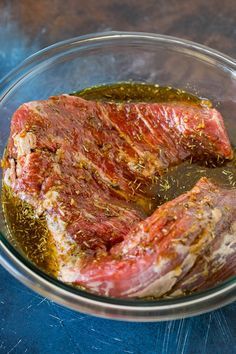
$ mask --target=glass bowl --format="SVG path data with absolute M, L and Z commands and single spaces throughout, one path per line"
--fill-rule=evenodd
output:
M 67 40 L 51 46 L 31 56 L 15 69 L 0 82 L 0 154 L 2 155 L 8 139 L 11 116 L 20 104 L 27 101 L 42 99 L 61 93 L 68 93 L 96 85 L 114 83 L 121 81 L 131 81 L 153 83 L 163 86 L 170 86 L 193 92 L 200 96 L 209 98 L 220 110 L 223 115 L 232 143 L 236 145 L 235 118 L 232 113 L 236 111 L 236 61 L 220 53 L 206 47 L 187 41 L 167 36 L 143 33 L 115 32 L 109 32 L 84 36 Z M 231 302 L 236 299 L 236 277 L 232 278 L 210 290 L 188 296 L 172 299 L 150 301 L 138 300 L 125 300 L 101 297 L 71 287 L 56 280 L 41 271 L 25 257 L 20 251 L 9 242 L 7 226 L 1 208 L 0 213 L 0 263 L 19 280 L 38 293 L 72 309 L 86 313 L 110 318 L 140 321 L 152 321 L 176 319 L 198 314 L 215 309 Z

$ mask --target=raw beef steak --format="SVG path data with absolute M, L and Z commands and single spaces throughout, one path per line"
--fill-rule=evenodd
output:
M 90 259 L 80 260 L 62 269 L 61 278 L 64 281 L 74 282 L 84 286 L 91 291 L 100 294 L 116 297 L 128 297 L 161 296 L 169 293 L 177 283 L 177 290 L 176 295 L 201 288 L 203 283 L 211 283 L 212 278 L 216 281 L 236 274 L 236 190 L 229 190 L 218 187 L 203 177 L 192 190 L 161 206 L 149 217 L 135 226 L 125 237 L 122 242 L 112 247 L 109 254 L 102 257 L 96 257 L 92 262 Z
M 144 217 L 142 210 L 147 200 L 146 192 L 153 183 L 153 178 L 164 173 L 167 168 L 187 159 L 219 159 L 231 159 L 233 154 L 220 113 L 214 109 L 200 107 L 177 103 L 125 103 L 127 104 L 87 101 L 77 97 L 63 95 L 43 101 L 36 101 L 24 104 L 16 111 L 12 119 L 10 139 L 4 162 L 4 179 L 18 197 L 30 203 L 39 215 L 43 213 L 55 242 L 58 256 L 59 272 L 58 277 L 67 282 L 74 281 L 86 285 L 92 291 L 114 296 L 127 296 L 156 293 L 162 294 L 171 289 L 163 285 L 164 290 L 146 291 L 147 287 L 159 279 L 149 272 L 153 267 L 148 268 L 149 281 L 140 272 L 140 283 L 130 283 L 130 291 L 119 279 L 119 271 L 114 275 L 112 288 L 107 281 L 107 288 L 102 282 L 102 268 L 104 264 L 104 280 L 109 272 L 110 262 L 115 262 L 113 267 L 129 267 L 131 254 L 124 252 L 128 239 L 137 239 L 141 228 L 155 218 L 156 212 L 160 217 L 159 209 L 147 220 L 140 224 Z M 147 263 L 146 254 L 143 260 L 132 265 L 132 272 L 127 268 L 127 274 L 136 279 L 142 268 L 141 263 Z M 100 277 L 101 286 L 92 285 L 95 269 L 94 264 L 101 259 L 95 277 Z M 173 267 L 182 261 L 177 257 L 177 263 L 168 261 L 164 268 Z M 165 271 L 156 268 L 156 273 L 160 275 L 160 280 Z M 155 257 L 156 251 L 149 254 L 149 261 Z M 181 271 L 181 276 L 186 273 L 189 266 Z M 117 257 L 124 258 L 121 263 L 117 263 Z M 190 218 L 188 228 L 195 221 Z M 174 209 L 179 209 L 173 200 Z M 194 235 L 188 242 L 194 242 Z M 197 203 L 193 208 L 199 208 Z M 151 237 L 147 231 L 146 236 Z M 208 220 L 206 216 L 204 223 Z

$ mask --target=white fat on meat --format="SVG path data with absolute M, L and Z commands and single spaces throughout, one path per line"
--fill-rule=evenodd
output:
M 222 217 L 222 213 L 220 209 L 218 208 L 214 208 L 212 211 L 212 213 L 213 219 L 215 223 L 218 223 Z
M 59 194 L 57 191 L 53 190 L 50 190 L 45 194 L 44 199 L 42 203 L 42 205 L 45 210 L 49 210 L 53 208 L 53 207 L 57 201 Z
M 23 156 L 27 155 L 31 153 L 31 150 L 36 148 L 36 135 L 31 132 L 21 132 L 13 137 L 14 144 L 17 149 L 17 154 L 18 158 L 22 156 Z
M 164 275 L 161 276 L 146 287 L 146 288 L 136 292 L 132 292 L 131 296 L 139 297 L 156 296 L 161 296 L 171 290 L 176 283 L 181 273 L 185 274 L 189 269 L 191 269 L 194 264 L 196 260 L 197 256 L 193 254 L 189 254 L 184 260 L 181 265 L 170 271 Z M 157 268 L 156 269 L 161 273 L 162 268 L 165 267 L 166 261 L 167 260 L 163 259 L 163 266 L 159 263 Z
M 221 243 L 219 248 L 214 251 L 210 256 L 210 261 L 212 260 L 215 265 L 216 268 L 218 269 L 223 266 L 224 266 L 227 258 L 233 254 L 236 250 L 236 245 L 235 241 L 236 233 L 234 232 L 232 233 L 226 233 Z
M 206 261 L 207 261 L 204 265 L 204 270 L 201 269 L 200 272 L 195 273 L 191 277 L 186 279 L 187 280 L 183 282 L 181 286 L 190 286 L 196 281 L 206 272 L 206 274 L 207 274 L 209 270 L 209 265 L 212 273 L 220 270 L 225 264 L 227 258 L 234 254 L 236 251 L 235 236 L 236 238 L 236 222 L 235 222 L 231 225 L 231 229 L 232 233 L 225 233 L 219 247 L 212 252 L 210 252 Z M 170 295 L 176 295 L 176 291 Z
M 80 257 L 80 248 L 78 245 L 68 233 L 66 229 L 67 223 L 62 220 L 59 215 L 51 215 L 50 212 L 54 206 L 57 200 L 59 195 L 57 191 L 51 190 L 45 194 L 45 198 L 43 202 L 43 209 L 49 211 L 46 216 L 46 220 L 48 228 L 53 237 L 59 259 L 59 266 L 60 270 L 59 273 L 63 272 L 63 269 L 68 267 L 68 263 L 72 266 L 79 261 Z M 67 282 L 70 282 L 70 280 L 66 279 Z
M 14 185 L 16 181 L 16 165 L 14 159 L 9 159 L 10 166 L 9 168 L 5 170 L 4 175 L 4 183 L 8 186 L 14 189 Z

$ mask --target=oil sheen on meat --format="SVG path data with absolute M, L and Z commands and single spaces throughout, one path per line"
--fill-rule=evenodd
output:
M 119 171 L 112 164 L 102 167 L 103 179 L 110 184 L 112 192 L 112 206 L 110 202 L 110 193 L 103 182 L 98 182 L 95 175 L 91 184 L 91 192 L 95 191 L 98 187 L 102 189 L 104 198 L 101 200 L 99 195 L 92 199 L 91 209 L 92 213 L 84 216 L 89 220 L 88 227 L 84 223 L 85 239 L 80 233 L 81 219 L 79 224 L 75 219 L 70 228 L 69 232 L 75 235 L 83 246 L 82 250 L 92 250 L 91 257 L 97 252 L 96 257 L 101 257 L 106 249 L 120 243 L 124 238 L 127 232 L 132 229 L 135 225 L 154 212 L 158 206 L 177 197 L 192 188 L 202 176 L 212 178 L 219 186 L 234 189 L 236 183 L 235 160 L 225 160 L 220 154 L 212 152 L 211 156 L 204 156 L 204 151 L 200 149 L 187 159 L 182 155 L 187 153 L 177 149 L 175 154 L 166 156 L 167 162 L 172 159 L 171 168 L 167 165 L 158 166 L 150 157 L 152 152 L 139 161 L 136 157 L 137 151 L 131 151 L 122 139 L 123 152 L 133 157 L 134 162 L 129 171 L 124 168 L 126 162 L 124 154 L 120 156 L 120 167 Z M 49 273 L 57 276 L 58 270 L 58 263 L 54 244 L 47 227 L 48 220 L 39 212 L 36 218 L 33 209 L 27 201 L 23 201 L 13 195 L 11 189 L 5 185 L 3 196 L 4 211 L 9 229 L 9 237 L 24 254 L 41 268 Z M 165 102 L 170 103 L 174 101 L 184 107 L 190 104 L 194 107 L 211 107 L 211 103 L 206 99 L 202 99 L 182 91 L 169 88 L 160 88 L 156 85 L 130 84 L 119 84 L 88 89 L 74 95 L 90 100 L 122 102 Z M 182 289 L 183 293 L 191 292 L 194 286 L 190 286 L 196 272 L 187 279 L 174 285 L 172 293 L 178 295 L 178 290 Z M 99 236 L 95 241 L 91 229 L 93 223 L 93 215 L 98 216 L 102 226 L 100 231 L 96 229 L 97 233 L 102 235 L 102 243 L 98 242 Z M 76 176 L 81 179 L 81 191 L 91 176 L 91 166 L 82 165 L 83 172 Z M 86 143 L 83 147 L 83 153 L 99 167 L 102 162 L 99 157 L 91 155 L 92 147 Z M 99 289 L 98 293 L 111 296 L 126 296 L 120 293 Z M 103 143 L 100 147 L 103 154 L 109 154 L 111 147 Z M 111 227 L 108 220 L 115 219 L 117 215 L 122 215 L 122 222 L 116 221 Z M 164 294 L 160 291 L 159 293 L 144 293 L 140 295 L 145 296 L 154 295 L 158 297 Z M 136 142 L 138 147 L 142 150 L 142 133 Z M 33 191 L 38 190 L 34 180 L 28 187 Z M 68 208 L 73 208 L 75 201 L 70 195 Z M 201 286 L 198 280 L 197 285 L 199 289 L 206 287 L 203 278 Z M 226 147 L 224 154 L 230 158 L 232 154 Z M 151 183 L 145 184 L 144 180 L 153 175 Z M 33 163 L 38 163 L 38 157 L 36 150 Z M 85 190 L 82 198 L 88 198 L 89 194 Z M 217 242 L 212 246 L 217 254 Z M 118 116 L 113 123 L 119 125 Z M 57 197 L 55 193 L 50 196 L 52 200 Z M 141 113 L 146 107 L 139 106 Z M 83 285 L 83 280 L 79 279 L 78 284 Z M 77 164 L 81 163 L 80 156 L 78 156 Z M 215 282 L 220 278 L 219 273 L 215 278 Z M 200 261 L 198 271 L 202 273 Z M 58 159 L 63 158 L 58 151 Z M 90 125 L 94 119 L 91 114 Z M 155 143 L 150 136 L 151 145 Z M 73 283 L 76 278 L 72 272 Z M 131 296 L 140 296 L 137 292 Z M 52 231 L 60 233 L 60 229 Z M 207 285 L 215 285 L 213 281 Z M 89 290 L 96 292 L 91 286 Z M 106 140 L 105 134 L 101 139 Z M 166 157 L 161 156 L 163 162 Z M 75 253 L 75 257 L 82 256 Z M 32 140 L 30 136 L 29 134 L 27 139 Z M 34 145 L 34 140 L 29 142 Z M 213 269 L 210 265 L 209 272 Z M 45 158 L 48 152 L 45 150 Z M 66 248 L 60 252 L 66 252 Z M 103 212 L 105 218 L 101 217 Z M 226 243 L 228 237 L 226 232 Z M 45 169 L 49 168 L 45 164 Z M 69 282 L 69 278 L 64 281 Z M 164 293 L 169 293 L 166 289 Z M 112 131 L 110 131 L 112 140 Z

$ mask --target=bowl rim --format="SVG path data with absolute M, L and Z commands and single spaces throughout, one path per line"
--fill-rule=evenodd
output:
M 236 77 L 236 60 L 228 55 L 221 53 L 221 52 L 204 45 L 188 40 L 172 36 L 161 34 L 150 33 L 146 32 L 112 31 L 107 31 L 101 32 L 92 33 L 80 36 L 72 37 L 72 38 L 57 42 L 42 49 L 32 54 L 25 59 L 18 65 L 13 69 L 8 72 L 0 81 L 0 90 L 2 90 L 3 85 L 5 85 L 16 78 L 18 74 L 25 70 L 29 69 L 32 64 L 35 66 L 35 62 L 40 60 L 51 51 L 55 52 L 60 51 L 61 47 L 66 48 L 72 48 L 75 46 L 87 43 L 91 43 L 98 40 L 121 39 L 137 38 L 140 39 L 149 39 L 158 40 L 159 42 L 163 42 L 182 46 L 184 48 L 190 48 L 194 50 L 221 62 L 228 65 L 232 70 Z
M 236 277 L 231 278 L 219 285 L 208 290 L 191 295 L 178 298 L 152 301 L 115 299 L 100 296 L 88 293 L 82 290 L 75 289 L 68 285 L 56 280 L 44 273 L 28 260 L 25 259 L 10 243 L 0 231 L 0 263 L 14 276 L 23 283 L 40 294 L 49 298 L 58 303 L 75 310 L 82 312 L 108 318 L 141 321 L 154 321 L 181 318 L 190 316 L 213 310 L 235 300 L 236 298 Z M 141 32 L 131 32 L 109 31 L 111 32 L 92 33 L 87 35 L 76 37 L 59 42 L 43 49 L 30 56 L 14 69 L 4 76 L 0 82 L 0 104 L 4 98 L 21 80 L 34 71 L 37 66 L 60 53 L 78 48 L 80 46 L 92 44 L 100 41 L 133 39 L 154 41 L 177 46 L 198 54 L 204 55 L 206 60 L 210 59 L 219 64 L 224 66 L 228 71 L 229 69 L 236 78 L 236 61 L 232 58 L 217 51 L 200 44 L 190 41 L 171 36 Z

